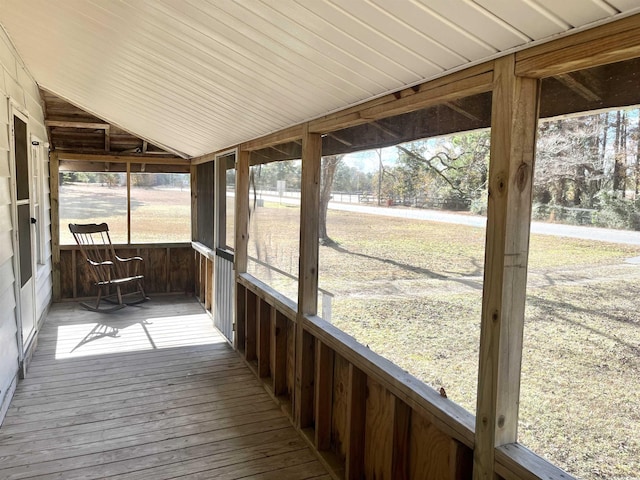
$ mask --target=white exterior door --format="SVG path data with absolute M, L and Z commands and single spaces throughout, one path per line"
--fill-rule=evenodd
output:
M 14 264 L 16 273 L 15 279 L 19 292 L 17 309 L 19 328 L 21 335 L 23 348 L 30 341 L 35 330 L 34 285 L 34 273 L 32 226 L 33 217 L 30 191 L 32 182 L 30 172 L 28 130 L 27 118 L 13 108 L 12 121 L 12 154 L 14 205 Z

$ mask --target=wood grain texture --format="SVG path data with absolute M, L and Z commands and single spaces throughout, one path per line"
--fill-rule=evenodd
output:
M 198 239 L 198 169 L 196 165 L 192 163 L 189 169 L 189 182 L 191 189 L 191 240 L 194 241 Z
M 195 269 L 193 253 L 189 247 L 182 249 L 170 249 L 168 253 L 170 257 L 168 270 L 169 274 L 169 292 L 192 294 L 194 293 L 194 277 Z
M 90 314 L 74 304 L 57 304 L 52 307 L 30 370 L 34 374 L 19 385 L 7 418 L 0 430 L 0 477 L 10 479 L 30 477 L 76 479 L 127 478 L 165 479 L 186 476 L 206 478 L 306 478 L 327 475 L 326 471 L 247 367 L 211 325 L 209 317 L 193 298 L 151 300 L 133 315 L 110 315 L 108 321 L 127 325 L 131 320 L 142 321 L 146 318 L 149 337 L 146 347 L 124 348 L 141 332 L 131 326 L 121 329 L 118 337 L 98 337 L 74 350 L 67 358 L 60 358 L 61 346 L 77 344 L 79 329 L 90 328 L 89 321 L 105 321 L 104 315 Z M 120 373 L 120 368 L 128 368 L 129 372 Z M 170 338 L 173 346 L 165 344 Z
M 245 327 L 245 342 L 244 351 L 246 360 L 251 361 L 257 359 L 257 333 L 258 307 L 257 303 L 259 298 L 252 291 L 246 291 L 246 298 L 245 315 L 246 320 Z
M 347 414 L 348 406 L 348 397 L 347 397 L 349 381 L 349 362 L 335 352 L 334 361 L 333 390 L 332 407 L 332 449 L 340 459 L 344 460 L 346 456 L 348 441 Z
M 367 389 L 367 378 L 365 374 L 352 364 L 349 364 L 348 369 L 347 406 L 347 419 L 346 417 L 348 437 L 345 464 L 345 478 L 348 480 L 360 480 L 365 474 L 365 439 L 366 417 Z
M 453 100 L 468 95 L 468 91 L 462 91 L 469 87 L 468 83 L 464 88 L 458 88 L 458 81 L 463 83 L 469 78 L 478 77 L 492 71 L 493 63 L 487 62 L 438 79 L 427 82 L 413 88 L 407 88 L 399 91 L 317 119 L 309 122 L 309 131 L 319 133 L 325 133 L 362 124 L 372 120 L 383 118 L 398 114 L 416 110 L 423 107 L 417 104 L 422 100 L 429 102 L 439 102 L 447 100 Z M 482 86 L 480 90 L 489 91 L 491 87 L 490 78 L 489 83 Z M 481 82 L 488 81 L 484 77 Z M 446 95 L 442 96 L 445 91 Z
M 145 276 L 144 286 L 146 292 L 151 293 L 162 292 L 166 285 L 166 279 L 167 275 L 166 266 L 166 249 L 160 248 L 144 248 L 140 250 L 140 255 L 143 259 L 142 267 L 142 271 Z M 200 265 L 199 262 L 195 264 Z
M 213 292 L 213 261 L 209 259 L 205 259 L 205 280 L 206 284 L 205 293 L 205 310 L 211 311 L 212 306 Z
M 250 152 L 241 149 L 238 155 L 236 167 L 235 218 L 235 250 L 234 263 L 235 271 L 237 275 L 247 272 L 247 257 L 249 218 L 249 162 Z
M 489 190 L 480 347 L 477 414 L 476 419 L 476 439 L 474 455 L 474 479 L 492 479 L 494 475 L 494 447 L 516 441 L 521 364 L 532 192 L 533 168 L 539 99 L 539 81 L 514 76 L 515 59 L 513 55 L 496 61 L 492 113 L 492 136 L 489 175 Z
M 365 477 L 383 480 L 397 478 L 393 476 L 394 424 L 395 397 L 375 380 L 368 378 L 367 382 L 366 395 L 366 411 L 364 449 L 364 467 Z
M 640 13 L 624 19 L 581 32 L 577 34 L 522 51 L 516 54 L 516 62 L 515 73 L 520 76 L 539 78 L 551 76 L 610 63 L 632 59 L 640 56 Z
M 532 452 L 522 445 L 514 443 L 501 446 L 496 449 L 496 473 L 505 480 L 537 480 L 541 478 L 548 480 L 573 480 L 570 475 Z
M 300 328 L 296 328 L 297 339 L 296 344 L 296 366 L 295 387 L 293 399 L 294 405 L 294 417 L 296 425 L 301 429 L 309 427 L 313 425 L 315 412 L 314 405 L 315 398 L 314 389 L 315 371 L 314 367 L 315 361 L 315 340 L 312 335 Z
M 396 397 L 394 397 L 393 428 L 393 441 L 392 456 L 391 477 L 395 480 L 404 480 L 410 478 L 409 462 L 411 422 L 412 411 L 408 405 Z
M 318 340 L 316 340 L 315 405 L 315 436 L 314 440 L 316 448 L 320 451 L 330 450 L 331 445 L 332 414 L 333 394 L 334 352 L 328 347 Z
M 450 437 L 443 433 L 423 416 L 413 412 L 411 417 L 409 465 L 410 478 L 416 480 L 452 480 L 452 466 L 455 459 L 454 442 Z
M 292 402 L 293 400 L 295 385 L 295 359 L 296 337 L 297 324 L 287 317 L 287 348 L 286 371 L 287 394 Z
M 440 429 L 470 447 L 474 445 L 473 416 L 461 407 L 447 399 L 443 398 L 440 394 L 391 362 L 377 354 L 331 324 L 318 317 L 307 317 L 305 326 L 316 338 L 321 340 L 336 352 L 336 359 L 340 357 L 343 362 L 352 363 L 365 372 L 367 376 L 375 379 L 397 397 L 401 399 L 413 409 L 426 417 Z M 333 392 L 337 394 L 339 386 L 335 386 Z M 339 370 L 336 366 L 336 376 Z
M 244 354 L 245 353 L 246 337 L 246 303 L 247 289 L 242 285 L 236 283 L 235 292 L 235 323 L 234 348 Z
M 288 329 L 287 327 L 288 319 L 282 314 L 272 307 L 270 320 L 271 332 L 270 338 L 271 342 L 271 364 L 272 388 L 275 395 L 279 396 L 287 394 L 287 363 Z
M 321 135 L 311 134 L 304 127 L 302 138 L 302 178 L 300 236 L 300 246 L 297 325 L 303 326 L 304 314 L 315 314 L 317 310 L 318 264 L 318 226 L 320 171 L 322 148 Z M 294 396 L 294 417 L 298 428 L 304 428 L 313 424 L 314 411 L 314 385 L 315 339 L 303 328 L 296 328 L 296 348 L 295 367 L 296 377 Z
M 270 354 L 271 342 L 270 336 L 271 330 L 271 313 L 272 307 L 266 302 L 258 299 L 258 316 L 257 333 L 258 337 L 257 344 L 258 370 L 258 375 L 262 378 L 269 377 L 271 374 L 270 364 L 271 352 Z

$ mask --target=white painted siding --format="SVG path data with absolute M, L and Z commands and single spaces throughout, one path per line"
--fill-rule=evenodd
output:
M 0 423 L 14 389 L 19 365 L 19 348 L 17 330 L 15 287 L 15 276 L 13 262 L 12 194 L 10 187 L 10 113 L 6 97 L 10 97 L 29 113 L 29 130 L 44 140 L 47 138 L 38 87 L 27 71 L 5 35 L 4 31 L 0 29 Z M 36 280 L 36 311 L 39 319 L 46 310 L 51 300 L 51 248 L 49 244 L 46 249 L 48 254 Z M 45 224 L 46 230 L 50 232 L 50 202 L 48 197 L 42 200 L 46 206 Z M 48 168 L 42 168 L 43 173 L 48 176 Z M 46 192 L 49 193 L 48 178 L 44 178 L 47 183 Z M 46 233 L 46 240 L 50 243 L 50 233 Z

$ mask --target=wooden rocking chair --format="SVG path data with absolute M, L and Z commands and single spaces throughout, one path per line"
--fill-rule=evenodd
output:
M 89 310 L 99 312 L 110 312 L 121 309 L 128 305 L 135 305 L 149 300 L 144 291 L 143 284 L 144 275 L 139 274 L 139 267 L 144 259 L 140 257 L 122 258 L 118 257 L 111 242 L 108 226 L 105 222 L 101 224 L 69 224 L 69 228 L 79 246 L 83 256 L 87 261 L 93 282 L 99 288 L 95 306 L 81 302 L 82 306 Z M 135 291 L 123 293 L 121 288 L 126 285 L 134 285 Z M 100 308 L 101 299 L 111 303 L 112 307 Z M 124 301 L 130 297 L 135 297 L 130 301 Z

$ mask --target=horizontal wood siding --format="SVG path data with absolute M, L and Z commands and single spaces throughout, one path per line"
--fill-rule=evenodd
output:
M 13 266 L 12 219 L 11 213 L 13 200 L 10 186 L 10 134 L 11 114 L 5 97 L 9 97 L 24 111 L 28 112 L 28 127 L 31 134 L 40 138 L 43 142 L 48 139 L 37 85 L 26 70 L 3 30 L 0 29 L 0 307 L 0 422 L 11 392 L 15 385 L 15 378 L 18 370 L 19 348 L 17 337 L 16 305 Z M 36 321 L 40 320 L 50 304 L 51 298 L 51 262 L 49 198 L 41 199 L 45 207 L 45 216 L 41 219 L 44 238 L 46 255 L 37 267 L 37 274 L 35 278 L 35 303 Z M 43 182 L 47 182 L 48 174 L 46 154 L 41 169 Z M 48 184 L 44 193 L 48 195 Z
M 0 307 L 0 424 L 11 396 L 10 392 L 17 373 L 19 356 L 17 340 L 17 327 L 15 315 L 15 297 L 13 263 L 12 222 L 11 208 L 10 169 L 9 115 L 8 106 L 5 96 L 9 94 L 6 79 L 10 79 L 13 85 L 17 76 L 17 61 L 10 48 L 4 31 L 0 30 Z

